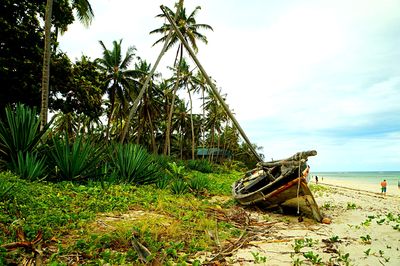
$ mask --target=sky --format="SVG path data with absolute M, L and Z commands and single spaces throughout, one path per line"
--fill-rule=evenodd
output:
M 261 147 L 266 161 L 286 158 L 299 151 L 317 150 L 317 156 L 308 158 L 312 171 L 400 171 L 400 0 L 252 0 L 185 0 L 185 5 L 189 13 L 197 6 L 202 6 L 196 17 L 196 22 L 210 25 L 215 30 L 201 32 L 208 37 L 208 45 L 198 43 L 199 49 L 197 56 L 209 76 L 216 80 L 218 88 L 227 96 L 226 101 L 251 142 Z M 122 39 L 122 48 L 125 52 L 129 46 L 135 46 L 137 55 L 153 65 L 163 45 L 153 45 L 161 36 L 148 33 L 161 26 L 164 20 L 155 16 L 161 13 L 160 4 L 174 7 L 174 1 L 140 0 L 91 0 L 95 16 L 93 23 L 88 29 L 78 22 L 71 25 L 66 33 L 59 38 L 61 48 L 72 60 L 87 55 L 93 59 L 103 56 L 99 40 L 103 41 L 107 48 L 112 49 L 112 41 Z M 167 77 L 167 65 L 172 65 L 176 49 L 172 49 L 163 58 L 157 70 Z M 195 63 L 189 59 L 189 64 L 194 67 Z

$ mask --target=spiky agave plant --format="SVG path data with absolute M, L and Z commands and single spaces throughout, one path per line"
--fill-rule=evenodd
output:
M 85 138 L 81 135 L 78 135 L 72 142 L 65 133 L 64 137 L 53 136 L 52 141 L 53 146 L 50 151 L 50 156 L 58 170 L 57 175 L 64 180 L 79 180 L 91 178 L 95 178 L 100 172 L 97 168 L 99 167 L 103 153 L 103 148 L 95 143 L 89 138 Z
M 12 160 L 11 167 L 13 172 L 18 175 L 22 178 L 27 179 L 33 181 L 38 180 L 41 178 L 45 178 L 46 174 L 45 173 L 46 170 L 45 157 L 39 158 L 36 153 L 26 152 L 25 154 L 19 150 L 17 157 L 17 161 Z
M 152 156 L 141 146 L 130 143 L 126 144 L 115 144 L 113 148 L 113 155 L 111 156 L 111 160 L 114 167 L 114 173 L 113 171 L 114 180 L 118 182 L 140 184 L 147 184 L 156 182 L 159 178 L 159 173 L 160 169 L 159 165 L 155 162 Z
M 14 108 L 7 106 L 5 110 L 5 119 L 0 122 L 0 157 L 2 158 L 3 164 L 9 164 L 13 161 L 18 162 L 18 153 L 21 152 L 25 157 L 25 153 L 34 151 L 40 143 L 40 141 L 47 131 L 53 120 L 52 120 L 40 131 L 40 121 L 35 108 L 33 109 L 22 104 L 17 104 Z

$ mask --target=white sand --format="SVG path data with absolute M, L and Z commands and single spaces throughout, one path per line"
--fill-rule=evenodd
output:
M 372 184 L 358 183 L 350 181 L 343 180 L 339 180 L 328 178 L 324 178 L 324 180 L 319 182 L 321 184 L 335 185 L 335 186 L 351 188 L 359 190 L 363 190 L 373 192 L 379 193 L 379 195 L 381 191 L 380 182 L 376 184 Z M 397 185 L 389 184 L 388 183 L 387 191 L 387 195 L 389 195 L 400 196 L 400 190 Z M 314 183 L 315 185 L 315 182 L 311 182 Z
M 332 224 L 322 224 L 308 218 L 301 222 L 298 221 L 298 217 L 292 215 L 250 211 L 251 215 L 258 218 L 260 222 L 274 223 L 273 225 L 261 226 L 257 229 L 262 233 L 243 248 L 234 252 L 232 256 L 226 258 L 226 265 L 293 265 L 296 260 L 302 261 L 301 265 L 313 265 L 310 260 L 304 257 L 305 252 L 311 251 L 321 259 L 322 265 L 400 265 L 400 200 L 398 187 L 388 187 L 388 195 L 384 197 L 380 195 L 380 185 L 370 185 L 325 179 L 321 187 L 326 189 L 314 192 L 315 198 L 324 217 L 331 217 Z M 309 239 L 313 246 L 301 248 L 299 253 L 294 253 L 295 239 Z M 334 186 L 326 185 L 331 182 Z M 393 220 L 393 215 L 397 220 Z

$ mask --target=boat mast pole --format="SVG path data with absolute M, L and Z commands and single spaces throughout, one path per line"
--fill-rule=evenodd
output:
M 174 29 L 178 37 L 187 50 L 194 61 L 199 68 L 206 80 L 208 84 L 211 88 L 213 93 L 217 98 L 222 105 L 224 109 L 233 122 L 243 138 L 245 140 L 253 154 L 259 162 L 264 162 L 260 156 L 256 151 L 252 145 L 250 141 L 240 125 L 236 119 L 230 111 L 229 108 L 219 93 L 215 86 L 195 55 L 195 54 L 184 38 L 182 34 L 178 28 L 175 22 L 169 15 L 165 10 L 163 5 L 159 6 Z

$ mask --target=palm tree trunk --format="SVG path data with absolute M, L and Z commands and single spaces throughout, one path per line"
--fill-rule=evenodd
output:
M 221 134 L 220 130 L 217 130 L 218 134 L 217 139 L 217 159 L 220 163 L 221 158 L 220 151 L 221 153 L 220 148 L 220 142 Z
M 209 158 L 210 162 L 213 162 L 214 160 L 213 152 L 212 152 L 214 147 L 215 135 L 215 127 L 213 124 L 211 132 L 212 133 L 211 140 L 211 147 L 209 149 Z
M 183 128 L 181 128 L 180 139 L 180 159 L 183 160 Z
M 140 126 L 140 120 L 141 122 L 140 116 L 139 114 L 138 119 L 138 126 L 139 124 L 137 132 L 136 144 L 139 144 L 140 142 L 141 137 L 142 133 L 142 128 L 144 127 Z
M 178 78 L 174 86 L 172 99 L 171 104 L 169 110 L 168 118 L 167 123 L 165 138 L 165 142 L 163 154 L 166 155 L 170 155 L 170 141 L 172 117 L 174 109 L 174 104 L 176 96 L 176 94 L 179 84 L 179 71 L 178 74 Z
M 115 93 L 112 87 L 112 91 L 110 95 L 111 106 L 110 107 L 110 112 L 108 118 L 107 126 L 106 131 L 106 140 L 108 141 L 109 139 L 111 123 L 115 105 Z
M 204 151 L 205 149 L 205 131 L 204 127 L 205 121 L 205 110 L 204 106 L 205 104 L 204 87 L 202 87 L 202 94 L 203 108 L 202 112 L 203 116 L 202 123 L 201 121 L 202 138 L 202 147 Z M 204 160 L 204 153 L 203 151 L 202 159 Z
M 147 112 L 148 117 L 149 121 L 150 128 L 150 132 L 152 148 L 154 154 L 157 154 L 157 148 L 156 144 L 155 137 L 156 132 L 154 132 L 154 128 L 151 116 L 149 112 Z
M 170 149 L 171 151 L 170 145 L 171 129 L 172 117 L 174 109 L 174 103 L 177 91 L 179 87 L 180 77 L 180 67 L 176 67 L 181 64 L 183 57 L 183 48 L 182 43 L 179 47 L 180 51 L 180 56 L 179 63 L 175 66 L 177 70 L 177 76 L 173 91 L 173 96 L 170 111 L 168 118 L 166 132 L 166 139 L 164 149 L 164 155 L 170 155 Z
M 45 17 L 45 35 L 44 52 L 43 61 L 42 82 L 41 101 L 40 124 L 40 128 L 43 129 L 47 123 L 48 115 L 48 102 L 49 88 L 50 68 L 51 46 L 51 22 L 52 12 L 53 0 L 47 0 L 46 6 Z
M 191 93 L 188 87 L 188 92 L 190 104 L 190 114 L 191 126 L 192 142 L 192 160 L 194 160 L 195 152 L 195 137 L 194 132 L 193 115 L 193 106 L 192 102 Z

